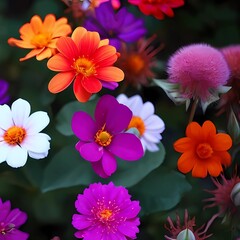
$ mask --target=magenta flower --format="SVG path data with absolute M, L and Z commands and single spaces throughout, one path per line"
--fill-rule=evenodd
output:
M 28 233 L 23 232 L 18 229 L 21 225 L 25 223 L 27 219 L 27 215 L 23 212 L 18 209 L 15 209 L 11 210 L 11 205 L 10 201 L 2 202 L 1 197 L 0 199 L 0 240 L 24 240 L 28 239 L 29 235 Z
M 103 185 L 100 183 L 91 184 L 88 188 L 84 190 L 83 194 L 79 194 L 75 204 L 76 209 L 80 214 L 73 214 L 72 225 L 78 230 L 75 234 L 75 237 L 79 238 L 83 238 L 83 240 L 115 240 L 119 239 L 124 240 L 136 239 L 136 235 L 139 231 L 138 226 L 140 222 L 137 216 L 140 210 L 139 201 L 132 201 L 127 189 L 121 186 L 116 187 L 111 181 L 108 185 Z
M 138 137 L 133 134 L 124 132 L 127 128 L 132 118 L 132 111 L 126 106 L 120 103 L 112 96 L 106 95 L 101 97 L 97 104 L 95 111 L 95 121 L 88 113 L 81 111 L 77 112 L 73 115 L 72 122 L 72 129 L 74 133 L 80 140 L 76 145 L 76 148 L 84 159 L 90 162 L 95 172 L 100 176 L 104 178 L 108 177 L 115 172 L 117 168 L 117 164 L 115 156 L 128 161 L 134 161 L 140 159 L 144 153 L 142 145 Z

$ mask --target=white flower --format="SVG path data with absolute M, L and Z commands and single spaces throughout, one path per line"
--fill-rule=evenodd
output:
M 143 103 L 142 98 L 138 95 L 133 96 L 129 98 L 125 95 L 124 94 L 120 94 L 117 98 L 118 102 L 123 104 L 127 106 L 132 111 L 133 115 L 133 116 L 128 128 L 135 128 L 138 130 L 140 139 L 144 149 L 153 152 L 158 151 L 159 149 L 157 145 L 159 143 L 162 138 L 161 134 L 164 130 L 165 129 L 165 125 L 162 119 L 156 115 L 154 113 L 155 110 L 153 105 L 151 102 L 147 102 Z
M 34 113 L 30 115 L 30 105 L 27 101 L 22 99 L 19 99 L 12 103 L 11 109 L 7 104 L 0 105 L 0 163 L 6 161 L 8 165 L 15 168 L 25 166 L 28 156 L 28 155 L 33 158 L 38 159 L 44 158 L 48 155 L 48 151 L 50 147 L 50 142 L 49 144 L 50 137 L 46 134 L 40 133 L 49 123 L 49 118 L 46 112 L 39 111 Z

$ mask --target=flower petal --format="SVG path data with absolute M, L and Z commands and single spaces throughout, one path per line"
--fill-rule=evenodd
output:
M 56 43 L 58 51 L 61 53 L 72 62 L 74 60 L 72 59 L 77 59 L 79 56 L 78 49 L 76 45 L 73 40 L 69 37 L 60 37 Z
M 192 122 L 189 124 L 188 125 L 186 129 L 186 136 L 193 139 L 199 139 L 200 137 L 201 135 L 202 137 L 202 129 L 200 125 L 196 122 Z
M 47 65 L 48 68 L 53 71 L 58 71 L 62 72 L 61 71 L 65 72 L 67 71 L 71 71 L 74 69 L 71 66 L 71 62 L 65 57 L 61 54 L 60 53 L 53 56 L 53 57 L 48 60 Z
M 87 143 L 82 145 L 79 150 L 81 156 L 86 160 L 90 162 L 95 162 L 100 160 L 103 154 L 103 147 L 98 145 L 97 143 L 93 142 L 89 143 Z
M 145 102 L 142 107 L 140 117 L 144 120 L 145 120 L 154 114 L 154 107 L 152 103 L 150 102 Z
M 26 164 L 27 158 L 28 157 L 27 150 L 20 147 L 21 146 L 15 145 L 17 146 L 12 147 L 9 152 L 7 156 L 7 157 L 6 161 L 8 165 L 14 168 L 16 168 L 24 166 Z
M 76 214 L 74 214 L 72 218 L 72 224 L 77 230 L 81 230 L 91 226 L 92 225 L 92 221 L 90 221 L 88 217 L 82 215 Z
M 96 76 L 99 80 L 106 81 L 111 81 L 118 82 L 123 80 L 124 78 L 124 72 L 120 69 L 116 67 L 112 66 L 108 66 L 110 67 L 101 67 L 97 69 L 97 73 Z
M 176 141 L 173 145 L 173 146 L 175 150 L 176 151 L 182 153 L 183 153 L 191 149 L 194 149 L 194 145 L 195 145 L 192 139 L 188 137 L 183 137 L 185 138 L 181 138 Z
M 36 56 L 37 55 L 41 53 L 44 49 L 45 48 L 40 48 L 42 49 L 34 49 L 29 52 L 25 57 L 19 59 L 20 61 L 24 61 Z
M 49 124 L 50 120 L 50 119 L 47 113 L 42 111 L 37 111 L 30 115 L 26 122 L 26 124 L 24 126 L 27 131 L 27 134 L 30 135 L 35 134 L 40 132 Z
M 13 103 L 11 107 L 12 111 L 12 115 L 13 119 L 15 125 L 21 127 L 25 127 L 25 123 L 27 122 L 30 112 L 31 106 L 30 108 L 30 104 L 27 101 L 20 98 L 14 102 Z
M 206 165 L 201 163 L 202 162 L 197 161 L 196 162 L 192 170 L 192 176 L 194 177 L 205 178 L 207 175 L 207 169 Z
M 134 135 L 130 133 L 121 133 L 119 134 L 114 136 L 111 143 L 108 147 L 108 150 L 112 153 L 118 157 L 128 161 L 134 161 L 140 159 L 144 154 L 143 148 L 141 143 L 139 139 Z
M 47 47 L 45 47 L 43 51 L 42 51 L 38 54 L 36 55 L 36 59 L 39 61 L 44 60 L 42 59 L 50 58 L 53 54 L 51 49 Z
M 103 161 L 99 161 L 95 162 L 91 162 L 92 167 L 96 174 L 98 174 L 100 177 L 105 178 L 109 177 L 105 172 L 103 169 L 102 162 Z
M 214 151 L 225 151 L 230 149 L 232 145 L 232 141 L 231 137 L 227 134 L 223 133 L 219 133 L 217 134 L 213 137 L 211 139 L 211 145 Z
M 89 78 L 85 78 L 81 81 L 83 88 L 85 88 L 86 91 L 90 93 L 97 93 L 102 89 L 102 85 L 100 81 L 96 78 L 94 77 L 87 77 Z
M 136 237 L 136 233 L 140 232 L 139 231 L 138 227 L 137 227 L 140 223 L 138 218 L 137 218 L 132 221 L 125 221 L 121 223 L 118 227 L 118 230 L 123 234 L 131 239 L 135 239 Z
M 85 89 L 82 85 L 81 80 L 79 76 L 77 76 L 74 82 L 73 88 L 75 96 L 79 102 L 87 102 L 90 98 L 92 94 L 92 93 L 89 92 L 85 90 Z
M 13 209 L 6 218 L 5 221 L 6 223 L 10 223 L 14 224 L 15 228 L 18 228 L 19 227 L 26 222 L 27 218 L 27 214 L 23 212 L 18 209 Z
M 196 159 L 194 153 L 190 151 L 187 151 L 182 154 L 178 160 L 177 164 L 179 171 L 180 171 L 185 174 L 191 171 L 193 168 L 196 162 Z
M 82 39 L 87 32 L 87 30 L 85 28 L 81 27 L 77 27 L 73 32 L 71 37 L 75 43 L 76 45 L 77 47 L 78 45 L 78 44 Z
M 39 34 L 41 32 L 43 24 L 42 25 L 42 21 L 40 17 L 41 16 L 35 15 L 31 18 L 30 23 L 33 31 L 36 35 Z
M 6 130 L 12 126 L 14 125 L 12 118 L 12 113 L 8 105 L 4 104 L 5 105 L 0 105 L 0 128 L 4 130 Z
M 209 173 L 209 175 L 211 175 L 213 177 L 218 177 L 223 170 L 223 169 L 220 162 L 218 161 L 210 161 L 210 163 L 209 161 L 207 165 L 207 169 Z
M 72 82 L 73 81 L 75 76 L 74 72 L 61 72 L 63 73 L 59 73 L 52 78 L 49 83 L 48 86 L 49 91 L 53 93 L 58 93 L 62 91 L 68 87 Z
M 10 150 L 11 150 L 11 147 L 7 144 L 5 142 L 1 142 L 0 145 L 0 163 L 4 162 L 6 159 Z
M 116 171 L 117 167 L 117 162 L 115 158 L 111 153 L 106 150 L 104 150 L 102 158 L 102 164 L 104 172 L 109 176 L 110 176 Z

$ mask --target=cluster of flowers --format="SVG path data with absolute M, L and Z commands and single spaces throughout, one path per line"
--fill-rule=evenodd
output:
M 38 15 L 33 16 L 29 23 L 24 24 L 19 30 L 21 40 L 9 37 L 8 44 L 22 48 L 32 49 L 20 62 L 35 57 L 40 61 L 48 58 L 47 68 L 58 73 L 49 81 L 48 88 L 51 93 L 58 93 L 66 89 L 73 83 L 73 92 L 79 102 L 87 102 L 95 94 L 99 93 L 104 88 L 115 90 L 123 79 L 129 84 L 138 88 L 149 83 L 155 76 L 151 69 L 155 64 L 154 57 L 163 46 L 154 49 L 150 45 L 155 37 L 143 39 L 147 32 L 142 19 L 138 19 L 117 1 L 108 1 L 103 1 L 65 1 L 76 18 L 84 18 L 84 26 L 78 26 L 73 31 L 66 18 L 56 19 L 53 14 L 48 14 L 43 21 Z M 193 100 L 191 114 L 185 137 L 174 142 L 174 149 L 181 154 L 177 164 L 179 171 L 185 174 L 191 171 L 193 177 L 205 178 L 208 174 L 213 177 L 221 176 L 222 184 L 213 179 L 217 189 L 209 191 L 215 196 L 206 200 L 212 202 L 207 207 L 219 206 L 220 210 L 206 225 L 194 230 L 195 219 L 188 220 L 188 211 L 185 212 L 184 225 L 182 226 L 178 215 L 175 227 L 170 217 L 166 228 L 170 233 L 165 239 L 195 239 L 202 240 L 210 237 L 206 233 L 214 219 L 223 215 L 230 215 L 239 219 L 240 192 L 240 178 L 235 174 L 229 181 L 223 176 L 224 169 L 232 164 L 231 156 L 228 151 L 232 146 L 232 138 L 226 133 L 218 133 L 214 123 L 209 120 L 205 121 L 202 126 L 192 120 L 199 100 L 204 112 L 210 103 L 219 100 L 218 94 L 222 93 L 218 107 L 220 113 L 232 110 L 239 120 L 239 89 L 235 90 L 240 77 L 239 59 L 240 46 L 227 47 L 220 50 L 206 44 L 194 44 L 179 49 L 168 61 L 168 80 L 155 79 L 154 84 L 160 86 L 175 103 L 186 103 L 187 109 Z M 86 161 L 90 162 L 93 169 L 100 177 L 107 178 L 117 171 L 116 157 L 129 161 L 135 161 L 141 159 L 146 151 L 154 152 L 159 150 L 157 145 L 161 140 L 165 125 L 161 118 L 154 114 L 155 110 L 152 102 L 144 102 L 139 95 L 129 97 L 121 93 L 117 98 L 107 94 L 99 99 L 95 109 L 94 117 L 83 111 L 75 112 L 72 118 L 72 131 L 78 138 L 75 148 Z M 77 230 L 75 237 L 87 240 L 98 239 L 108 240 L 121 239 L 136 239 L 140 222 L 138 215 L 140 211 L 139 201 L 132 201 L 127 189 L 110 182 L 109 184 L 93 183 L 79 195 L 75 203 L 78 214 L 73 215 L 72 224 Z M 28 156 L 39 160 L 46 157 L 50 148 L 50 137 L 41 131 L 48 125 L 50 120 L 46 112 L 39 111 L 30 115 L 30 104 L 21 98 L 13 102 L 11 108 L 5 103 L 9 103 L 8 84 L 1 79 L 0 104 L 0 162 L 6 162 L 10 166 L 15 168 L 25 166 Z M 27 220 L 26 214 L 17 209 L 11 210 L 10 201 L 4 203 L 0 199 L 0 239 L 23 240 L 28 238 L 28 234 L 22 232 L 17 229 Z M 137 5 L 143 14 L 152 15 L 161 21 L 165 16 L 174 17 L 173 9 L 184 5 L 184 0 L 149 1 L 129 0 L 130 4 Z

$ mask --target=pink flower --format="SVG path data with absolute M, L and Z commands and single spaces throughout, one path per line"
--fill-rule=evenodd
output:
M 171 57 L 168 62 L 168 73 L 170 82 L 179 84 L 179 90 L 183 98 L 187 99 L 194 98 L 200 98 L 203 102 L 208 101 L 211 97 L 218 89 L 220 87 L 226 84 L 229 77 L 230 73 L 228 66 L 225 60 L 220 51 L 206 44 L 193 44 L 188 46 L 183 47 L 175 53 Z
M 139 231 L 138 226 L 140 222 L 137 216 L 140 210 L 139 201 L 132 201 L 127 189 L 121 186 L 115 186 L 111 181 L 109 184 L 105 185 L 98 183 L 91 184 L 88 188 L 84 190 L 83 194 L 79 194 L 75 204 L 76 209 L 80 213 L 73 215 L 72 224 L 78 231 L 75 233 L 75 237 L 84 239 L 85 240 L 110 240 L 117 239 L 121 240 L 132 239 L 136 239 L 136 235 Z

